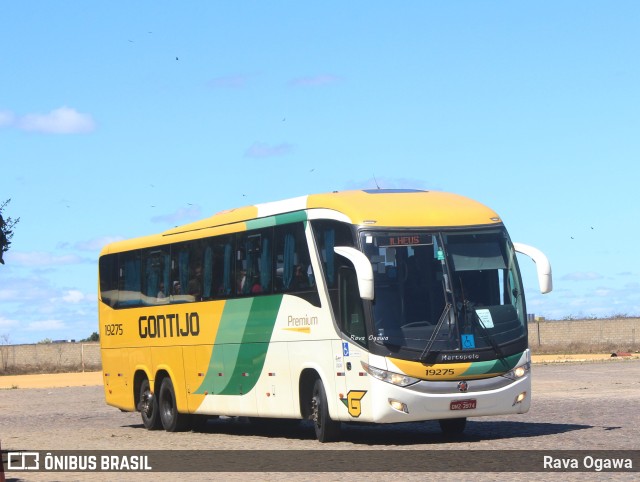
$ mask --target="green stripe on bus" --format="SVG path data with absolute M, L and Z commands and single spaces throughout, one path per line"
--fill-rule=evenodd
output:
M 276 295 L 227 301 L 223 312 L 207 372 L 201 386 L 193 393 L 200 394 L 207 392 L 211 394 L 240 395 L 248 393 L 255 385 L 262 371 L 276 319 L 282 301 L 283 295 Z
M 245 221 L 247 230 L 258 229 L 277 225 L 288 224 L 307 220 L 307 215 L 305 211 L 298 211 L 289 213 L 252 220 Z
M 288 224 L 307 220 L 307 213 L 304 211 L 298 211 L 296 212 L 287 213 L 276 216 L 276 225 Z
M 240 298 L 226 301 L 219 326 L 215 341 L 215 345 L 220 345 L 232 343 L 241 343 L 243 338 L 254 298 Z
M 522 356 L 522 352 L 505 358 L 504 359 L 505 364 L 499 360 L 495 360 L 479 362 L 473 362 L 471 365 L 462 375 L 473 375 L 506 372 L 514 368 Z

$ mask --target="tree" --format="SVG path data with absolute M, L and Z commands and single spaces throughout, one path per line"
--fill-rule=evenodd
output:
M 18 222 L 19 222 L 20 218 L 15 219 L 8 217 L 5 219 L 3 218 L 2 213 L 4 209 L 9 203 L 12 199 L 8 199 L 0 205 L 0 263 L 4 264 L 3 254 L 8 251 L 11 244 L 11 239 L 13 236 L 13 229 Z
M 93 332 L 90 337 L 80 340 L 82 342 L 96 342 L 100 340 L 99 335 L 97 332 Z

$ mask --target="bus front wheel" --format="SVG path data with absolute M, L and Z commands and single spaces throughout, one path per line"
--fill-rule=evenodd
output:
M 145 378 L 140 385 L 138 404 L 137 408 L 141 413 L 142 420 L 145 427 L 149 430 L 155 430 L 161 428 L 161 423 L 158 406 L 157 398 L 151 393 L 149 380 Z
M 311 413 L 310 417 L 314 424 L 315 433 L 318 440 L 323 443 L 337 440 L 339 438 L 341 426 L 340 422 L 333 421 L 329 414 L 327 398 L 323 384 L 321 379 L 317 379 L 314 385 L 311 403 Z
M 162 425 L 166 431 L 171 432 L 183 431 L 188 427 L 189 419 L 189 415 L 180 413 L 178 412 L 174 388 L 170 378 L 166 377 L 162 381 L 159 393 L 159 402 L 158 400 L 159 413 Z

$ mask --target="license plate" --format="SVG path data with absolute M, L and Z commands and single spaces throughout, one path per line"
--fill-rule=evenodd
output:
M 450 404 L 450 410 L 462 410 L 475 409 L 476 407 L 476 400 L 474 399 L 468 399 L 464 400 L 460 400 L 452 401 Z

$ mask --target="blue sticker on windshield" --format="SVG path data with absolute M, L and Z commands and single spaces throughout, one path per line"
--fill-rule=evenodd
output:
M 474 349 L 475 347 L 474 335 L 472 334 L 463 334 L 461 335 L 462 345 L 463 349 Z

